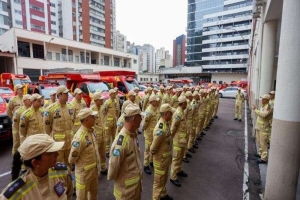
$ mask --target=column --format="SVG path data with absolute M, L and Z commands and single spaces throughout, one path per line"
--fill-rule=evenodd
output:
M 277 78 L 277 85 L 273 124 L 269 163 L 266 182 L 265 197 L 266 199 L 275 200 L 280 200 L 284 199 L 291 200 L 296 199 L 297 185 L 300 163 L 300 111 L 300 92 L 299 88 L 300 82 L 299 76 L 300 72 L 300 41 L 299 37 L 300 27 L 300 0 L 290 0 L 288 1 L 284 1 L 282 15 L 282 22 L 279 54 Z
M 115 56 L 111 55 L 111 66 L 114 66 L 114 57 Z
M 103 65 L 101 62 L 101 53 L 99 51 L 98 56 L 98 65 Z
M 69 62 L 68 48 L 68 46 L 66 46 L 66 61 Z
M 30 58 L 33 58 L 33 45 L 30 41 L 29 46 L 30 44 Z
M 43 40 L 44 53 L 44 57 L 45 61 L 47 58 L 47 55 L 48 51 L 47 53 L 48 46 L 46 46 L 46 42 L 44 41 Z
M 261 67 L 260 86 L 260 90 L 259 92 L 260 96 L 265 95 L 263 94 L 268 94 L 271 90 L 273 82 L 273 73 L 274 67 L 275 51 L 276 47 L 277 31 L 277 27 L 278 21 L 276 20 L 272 21 L 269 21 L 264 23 L 263 30 L 262 51 Z

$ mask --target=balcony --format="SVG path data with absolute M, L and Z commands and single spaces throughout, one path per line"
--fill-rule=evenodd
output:
M 247 68 L 247 64 L 220 64 L 218 65 L 203 65 L 203 69 L 216 69 L 220 68 L 218 69 L 234 68 Z
M 249 46 L 247 45 L 240 45 L 236 46 L 226 46 L 220 47 L 204 48 L 203 47 L 202 52 L 208 52 L 223 51 L 238 50 L 249 49 Z
M 250 16 L 246 16 L 235 18 L 227 19 L 214 22 L 211 22 L 203 23 L 203 27 L 207 27 L 219 25 L 225 24 L 238 22 L 243 21 L 251 20 L 252 19 L 252 15 L 248 15 Z
M 100 28 L 105 29 L 105 26 L 95 22 L 90 21 L 90 25 L 92 25 Z
M 238 59 L 248 59 L 248 54 L 241 54 L 237 55 L 228 55 L 218 56 L 214 56 L 202 57 L 202 60 L 205 61 L 221 60 L 225 60 Z
M 207 31 L 203 32 L 203 35 L 214 35 L 218 34 L 227 33 L 236 32 L 235 30 L 229 29 L 218 29 L 220 30 Z M 232 28 L 237 30 L 238 31 L 252 30 L 251 29 L 251 25 L 249 25 L 245 26 L 233 27 Z
M 100 31 L 96 31 L 92 29 L 91 28 L 90 32 L 97 35 L 104 37 L 105 37 L 105 33 L 99 32 Z
M 242 36 L 244 37 L 244 39 L 239 35 L 240 36 L 231 37 L 221 38 L 215 39 L 203 40 L 202 43 L 205 44 L 220 43 L 225 42 L 236 41 L 245 40 L 243 39 L 248 40 L 250 39 L 250 35 L 246 35 Z

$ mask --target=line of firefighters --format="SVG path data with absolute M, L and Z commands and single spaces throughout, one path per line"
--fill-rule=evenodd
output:
M 139 88 L 129 92 L 127 101 L 120 107 L 116 88 L 109 90 L 110 98 L 105 102 L 100 90 L 94 93 L 91 108 L 86 108 L 86 104 L 81 96 L 82 91 L 78 88 L 74 92 L 74 99 L 67 104 L 69 91 L 63 84 L 55 91 L 51 92 L 49 104 L 42 106 L 42 96 L 38 94 L 28 95 L 23 95 L 23 85 L 16 85 L 17 94 L 9 103 L 7 111 L 13 122 L 13 156 L 12 179 L 17 181 L 27 175 L 33 166 L 23 166 L 25 173 L 19 177 L 20 168 L 16 164 L 22 156 L 18 150 L 27 138 L 41 133 L 45 133 L 52 137 L 55 142 L 64 142 L 64 144 L 58 151 L 59 170 L 65 170 L 75 168 L 75 181 L 77 199 L 86 199 L 89 194 L 89 199 L 98 199 L 98 174 L 108 175 L 108 180 L 115 180 L 114 195 L 117 199 L 141 199 L 141 184 L 142 176 L 137 133 L 141 123 L 145 138 L 144 167 L 145 173 L 151 174 L 150 166 L 154 166 L 153 199 L 173 199 L 167 194 L 166 187 L 169 166 L 171 165 L 170 180 L 176 186 L 181 187 L 178 176 L 187 177 L 187 173 L 182 170 L 182 162 L 189 162 L 189 159 L 198 147 L 198 141 L 205 135 L 204 130 L 208 130 L 213 121 L 217 116 L 219 101 L 218 89 L 214 87 L 207 89 L 199 87 L 186 87 L 174 89 L 170 86 L 166 87 L 160 86 L 160 91 L 149 87 L 145 91 L 145 97 L 141 100 L 138 94 Z M 109 157 L 109 167 L 106 166 L 106 157 Z M 71 199 L 71 192 L 67 190 L 66 195 Z M 66 185 L 65 180 L 64 186 L 69 189 L 72 187 Z M 64 162 L 68 167 L 62 167 Z

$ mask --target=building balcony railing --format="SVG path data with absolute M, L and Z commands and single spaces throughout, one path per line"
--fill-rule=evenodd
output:
M 250 20 L 252 19 L 252 15 L 248 15 L 250 16 L 245 16 L 236 18 L 226 19 L 218 21 L 212 22 L 203 23 L 203 27 L 208 27 L 213 26 L 226 24 L 238 22 L 243 21 Z
M 202 60 L 205 61 L 220 60 L 224 60 L 239 59 L 246 59 L 248 58 L 248 54 L 240 54 L 238 55 L 228 55 L 218 56 L 214 56 L 202 57 Z
M 219 29 L 219 30 L 205 31 L 205 32 L 203 32 L 203 35 L 216 35 L 217 34 L 236 32 L 235 30 L 237 30 L 237 31 L 245 31 L 245 30 L 251 30 L 251 25 L 246 25 L 246 26 L 232 27 L 233 29 Z M 234 31 L 233 29 L 235 29 Z
M 247 45 L 239 45 L 235 46 L 226 46 L 218 47 L 204 48 L 203 47 L 202 52 L 208 52 L 223 51 L 238 50 L 249 49 L 249 46 Z
M 203 44 L 207 44 L 220 43 L 224 42 L 237 41 L 243 40 L 246 39 L 244 40 L 248 40 L 250 39 L 250 35 L 246 35 L 242 36 L 245 38 L 243 39 L 239 34 L 239 36 L 230 37 L 226 37 L 222 38 L 214 39 L 203 40 L 202 43 Z

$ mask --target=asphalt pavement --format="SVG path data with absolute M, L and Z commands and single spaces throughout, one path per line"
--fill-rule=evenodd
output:
M 177 187 L 168 181 L 167 186 L 168 194 L 176 200 L 227 200 L 239 200 L 243 199 L 243 189 L 245 154 L 244 155 L 245 145 L 245 139 L 244 135 L 245 129 L 244 119 L 242 122 L 234 121 L 234 99 L 220 99 L 219 111 L 218 114 L 219 118 L 215 120 L 209 131 L 207 131 L 202 141 L 199 141 L 199 147 L 190 159 L 190 163 L 183 163 L 183 169 L 188 175 L 187 179 L 179 177 L 182 187 Z M 250 174 L 247 182 L 249 189 L 245 192 L 249 192 L 251 200 L 258 200 L 261 187 L 259 169 L 252 154 L 255 150 L 255 145 L 253 137 L 249 136 L 249 157 L 248 161 Z M 10 182 L 11 175 L 7 174 L 11 169 L 11 163 L 12 159 L 11 152 L 11 144 L 8 142 L 2 142 L 0 145 L 0 191 Z M 101 175 L 99 179 L 99 199 L 106 200 L 110 200 L 114 199 L 113 192 L 113 181 L 107 181 L 105 176 Z M 153 175 L 148 175 L 144 173 L 143 178 L 143 187 L 142 200 L 148 200 L 152 199 L 152 195 Z M 139 135 L 141 151 L 141 159 L 143 159 L 144 141 L 143 135 Z M 248 132 L 251 133 L 251 121 L 249 121 Z

